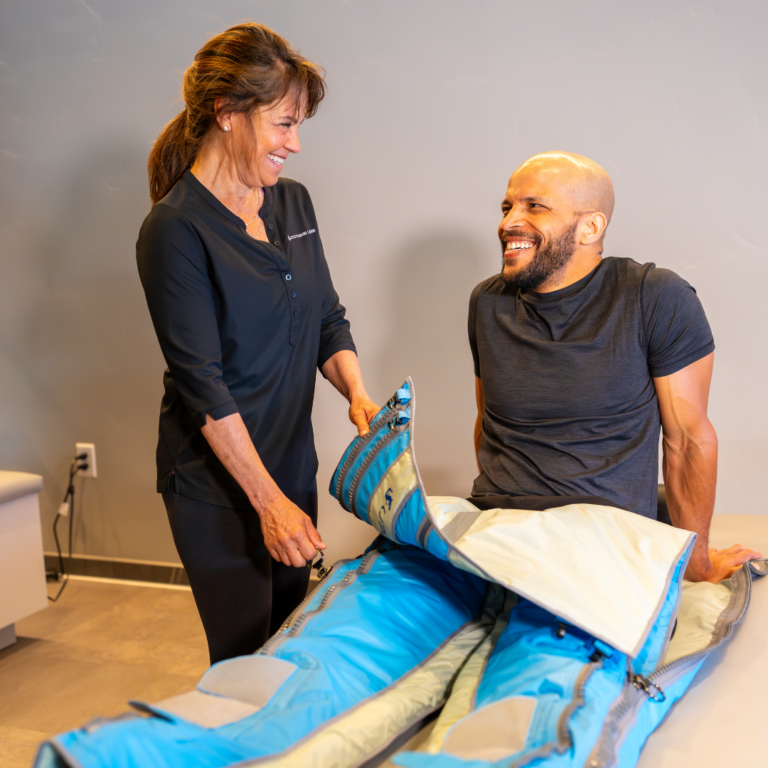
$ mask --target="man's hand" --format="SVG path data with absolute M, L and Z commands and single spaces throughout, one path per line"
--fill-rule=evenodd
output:
M 369 425 L 371 421 L 380 409 L 376 404 L 371 401 L 367 394 L 363 393 L 362 395 L 351 399 L 349 411 L 349 417 L 351 422 L 356 426 L 361 437 L 365 435 L 369 432 Z
M 761 554 L 740 545 L 734 545 L 727 549 L 719 550 L 712 548 L 708 549 L 708 562 L 700 563 L 695 563 L 693 557 L 687 568 L 685 578 L 690 581 L 697 582 L 705 581 L 715 583 L 730 578 L 742 565 L 750 560 L 762 558 Z
M 265 544 L 271 556 L 276 560 L 290 566 L 306 567 L 307 562 L 314 559 L 318 551 L 327 548 L 308 516 L 282 494 L 259 512 L 262 532 Z

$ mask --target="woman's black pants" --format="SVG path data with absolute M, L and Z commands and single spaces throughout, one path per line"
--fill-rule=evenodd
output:
M 280 626 L 306 595 L 310 570 L 288 566 L 273 560 L 264 544 L 258 515 L 255 511 L 236 510 L 190 499 L 175 493 L 162 493 L 177 551 L 186 571 L 207 638 L 211 664 L 230 658 L 254 653 Z M 315 486 L 299 497 L 291 499 L 317 524 L 317 491 Z

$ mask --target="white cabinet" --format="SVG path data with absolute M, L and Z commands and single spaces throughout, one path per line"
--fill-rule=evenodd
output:
M 14 622 L 48 606 L 38 495 L 42 487 L 42 476 L 18 472 L 0 471 L 0 650 L 15 642 Z

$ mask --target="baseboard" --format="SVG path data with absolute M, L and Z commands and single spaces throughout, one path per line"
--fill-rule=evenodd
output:
M 88 555 L 73 555 L 71 569 L 71 575 L 130 581 L 189 586 L 189 580 L 184 568 L 179 564 L 117 558 L 111 558 Z M 44 552 L 46 571 L 59 571 L 59 561 L 56 553 Z M 316 572 L 311 571 L 309 588 L 310 592 L 318 583 Z M 65 555 L 64 560 L 65 570 L 68 566 L 68 559 Z
M 188 577 L 183 567 L 179 564 L 102 557 L 86 555 L 73 555 L 71 563 L 71 575 L 132 581 L 179 585 L 189 585 Z M 59 559 L 56 553 L 45 552 L 45 565 L 46 571 L 59 571 Z M 65 555 L 64 562 L 65 569 L 68 568 L 69 559 Z

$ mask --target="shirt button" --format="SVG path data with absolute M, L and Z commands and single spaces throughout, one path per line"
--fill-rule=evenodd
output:
M 296 292 L 292 292 L 292 298 L 296 298 L 297 295 Z
M 271 223 L 267 225 L 267 227 L 269 230 L 273 230 L 274 228 L 274 224 L 271 224 Z
M 276 239 L 273 243 L 274 245 L 278 247 L 281 245 L 281 241 L 278 239 Z
M 295 315 L 293 316 L 298 316 L 298 312 L 296 309 L 293 314 Z
M 286 274 L 285 277 L 286 281 L 290 281 L 292 278 L 291 274 Z

